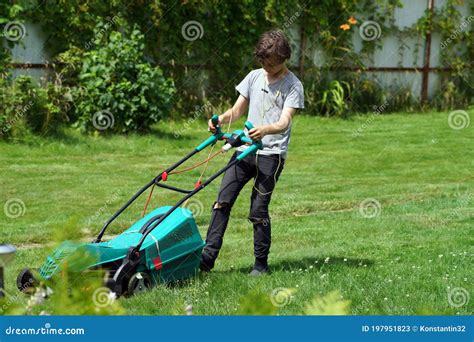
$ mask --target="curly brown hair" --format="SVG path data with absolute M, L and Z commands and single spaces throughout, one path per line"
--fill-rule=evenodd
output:
M 288 39 L 284 33 L 280 30 L 273 30 L 265 32 L 261 35 L 258 42 L 255 47 L 255 51 L 254 54 L 257 61 L 261 63 L 265 60 L 269 58 L 274 58 L 278 63 L 282 63 L 286 60 L 290 58 L 291 54 L 291 50 Z

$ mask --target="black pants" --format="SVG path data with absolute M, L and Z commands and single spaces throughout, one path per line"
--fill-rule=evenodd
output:
M 270 250 L 271 240 L 271 224 L 268 209 L 272 193 L 282 170 L 284 165 L 285 160 L 278 155 L 265 156 L 261 155 L 258 156 L 254 155 L 245 158 L 234 166 L 227 170 L 223 178 L 217 200 L 213 207 L 211 219 L 206 238 L 206 244 L 204 248 L 202 257 L 201 268 L 208 270 L 212 269 L 221 247 L 229 219 L 231 210 L 241 190 L 249 180 L 255 179 L 255 185 L 252 190 L 250 210 L 248 218 L 253 224 L 254 232 L 254 254 L 257 259 L 267 259 Z M 233 155 L 229 163 L 233 161 L 241 152 L 236 151 Z

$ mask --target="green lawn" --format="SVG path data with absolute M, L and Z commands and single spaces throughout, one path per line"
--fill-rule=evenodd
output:
M 235 206 L 223 248 L 215 270 L 210 275 L 201 275 L 181 287 L 160 286 L 145 294 L 120 301 L 129 314 L 182 314 L 186 303 L 192 303 L 195 314 L 233 314 L 239 312 L 239 302 L 251 293 L 270 294 L 276 288 L 295 289 L 292 300 L 278 310 L 280 314 L 300 314 L 313 298 L 337 290 L 351 302 L 350 314 L 473 314 L 474 298 L 460 307 L 449 304 L 448 295 L 453 288 L 463 288 L 468 295 L 474 296 L 472 271 L 474 212 L 473 204 L 474 166 L 474 124 L 461 130 L 450 129 L 447 113 L 401 114 L 374 117 L 356 138 L 351 133 L 366 123 L 367 115 L 348 120 L 330 119 L 302 116 L 295 118 L 289 157 L 272 200 L 273 241 L 270 259 L 273 275 L 254 279 L 246 275 L 253 263 L 252 226 L 247 220 L 251 185 L 245 188 Z M 155 133 L 144 136 L 85 137 L 69 131 L 63 138 L 34 138 L 28 142 L 12 144 L 0 143 L 0 182 L 2 207 L 10 199 L 21 199 L 27 211 L 19 218 L 9 218 L 1 210 L 1 241 L 15 244 L 19 249 L 16 258 L 6 272 L 7 290 L 15 294 L 14 283 L 17 272 L 25 266 L 39 266 L 50 250 L 53 232 L 67 226 L 77 227 L 83 238 L 91 239 L 104 221 L 142 185 L 187 152 L 207 135 L 205 123 L 195 123 L 194 132 L 188 129 L 180 139 L 174 139 L 172 132 L 183 128 L 184 122 L 167 122 L 159 125 Z M 210 216 L 210 210 L 219 186 L 220 179 L 195 197 L 198 208 L 197 222 L 204 237 Z M 145 200 L 143 196 L 114 226 L 110 233 L 118 233 L 138 218 Z M 152 206 L 174 203 L 180 195 L 156 190 Z M 197 171 L 169 178 L 171 182 L 189 188 L 199 176 Z M 360 204 L 369 198 L 380 204 L 380 210 L 361 215 Z M 222 166 L 231 155 L 215 158 L 207 170 L 208 175 Z M 194 160 L 204 159 L 206 152 Z

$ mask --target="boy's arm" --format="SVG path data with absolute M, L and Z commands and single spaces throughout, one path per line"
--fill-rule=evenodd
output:
M 219 124 L 225 123 L 234 122 L 240 118 L 247 110 L 249 102 L 248 99 L 241 95 L 240 95 L 232 108 L 228 110 L 224 113 L 219 116 Z M 208 121 L 209 130 L 214 133 L 215 129 L 213 124 L 211 120 Z
M 292 116 L 296 113 L 297 109 L 290 107 L 285 107 L 283 110 L 279 121 L 273 124 L 256 127 L 249 131 L 249 135 L 252 139 L 257 140 L 261 140 L 265 135 L 269 135 L 281 133 L 287 130 L 290 125 L 292 120 Z
M 225 112 L 225 113 L 219 116 L 219 122 L 221 123 L 225 123 L 234 122 L 240 118 L 246 111 L 248 107 L 249 102 L 248 99 L 241 95 L 239 95 L 239 96 L 233 107 Z

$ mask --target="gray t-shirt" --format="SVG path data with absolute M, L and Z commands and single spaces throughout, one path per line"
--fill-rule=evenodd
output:
M 250 72 L 239 85 L 236 86 L 236 90 L 243 96 L 249 100 L 249 105 L 248 120 L 255 126 L 259 126 L 271 124 L 278 122 L 281 116 L 284 107 L 288 107 L 304 109 L 304 94 L 303 85 L 290 70 L 284 78 L 271 84 L 267 84 L 264 69 L 262 68 Z M 282 133 L 270 135 L 266 135 L 262 140 L 264 148 L 257 153 L 262 155 L 281 154 L 283 158 L 286 158 L 290 140 L 291 126 Z M 241 151 L 248 147 L 242 146 L 237 149 Z

